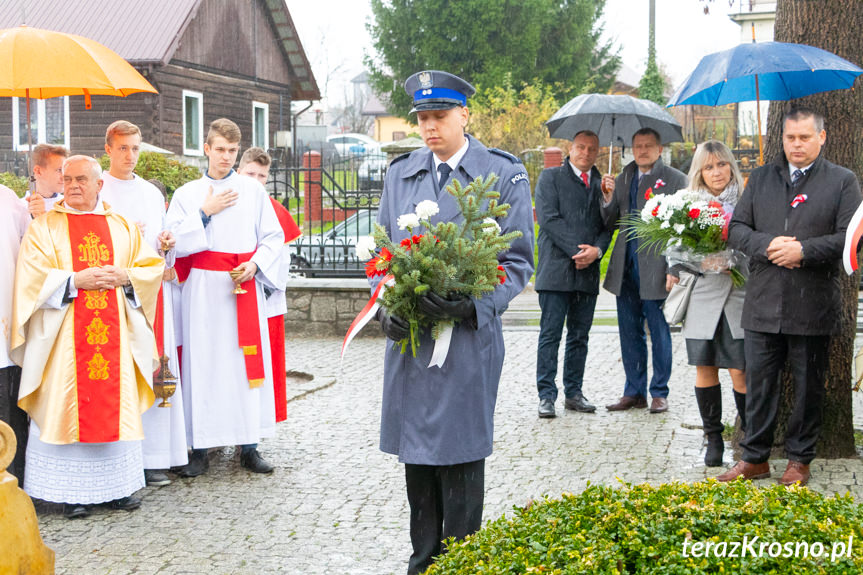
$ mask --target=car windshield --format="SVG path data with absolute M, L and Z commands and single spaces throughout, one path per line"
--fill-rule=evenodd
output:
M 360 236 L 371 235 L 374 230 L 374 224 L 376 220 L 376 211 L 371 211 L 365 210 L 350 217 L 343 222 L 334 227 L 330 234 L 330 237 L 349 238 L 355 238 Z

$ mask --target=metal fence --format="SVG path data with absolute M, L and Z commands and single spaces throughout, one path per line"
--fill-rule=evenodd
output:
M 355 247 L 358 237 L 372 235 L 387 165 L 387 155 L 379 153 L 342 155 L 332 149 L 320 148 L 291 156 L 277 150 L 269 150 L 273 158 L 268 186 L 275 198 L 287 208 L 303 232 L 303 236 L 290 244 L 292 269 L 295 273 L 309 277 L 364 277 L 364 262 L 356 258 Z

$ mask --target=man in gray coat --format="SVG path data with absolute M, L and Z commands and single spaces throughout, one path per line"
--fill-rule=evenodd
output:
M 566 409 L 582 412 L 592 412 L 596 409 L 583 395 L 582 388 L 589 334 L 599 287 L 599 263 L 610 242 L 611 234 L 605 225 L 599 208 L 601 200 L 600 173 L 594 165 L 598 153 L 599 143 L 596 133 L 584 131 L 575 134 L 569 153 L 569 160 L 562 166 L 543 170 L 536 185 L 535 198 L 536 216 L 540 227 L 538 235 L 539 255 L 535 285 L 541 309 L 540 329 L 537 353 L 536 383 L 540 401 L 538 411 L 539 418 L 555 418 L 556 383 L 558 353 L 564 321 L 567 327 L 563 380 Z
M 780 390 L 780 375 L 787 360 L 794 380 L 794 402 L 786 433 L 785 450 L 789 461 L 780 483 L 806 485 L 821 425 L 821 415 L 830 340 L 841 306 L 838 284 L 846 228 L 861 200 L 859 182 L 851 171 L 827 161 L 820 153 L 826 138 L 823 117 L 812 110 L 800 107 L 786 113 L 783 130 L 783 154 L 752 173 L 729 226 L 729 245 L 750 256 L 750 272 L 743 309 L 744 346 L 747 386 L 746 425 L 742 459 L 730 470 L 716 478 L 720 481 L 769 477 L 770 471 L 768 460 L 772 448 Z
M 463 131 L 468 121 L 467 99 L 475 89 L 461 78 L 439 71 L 423 71 L 408 78 L 404 88 L 412 98 L 419 131 L 427 147 L 395 159 L 387 171 L 377 219 L 396 244 L 410 234 L 398 228 L 398 216 L 414 212 L 419 201 L 436 200 L 440 210 L 431 223 L 461 219 L 456 201 L 444 187 L 455 178 L 463 185 L 492 173 L 501 177 L 494 188 L 500 193 L 500 202 L 510 204 L 509 216 L 498 221 L 503 233 L 519 230 L 524 236 L 513 241 L 510 249 L 498 256 L 507 276 L 505 282 L 479 300 L 465 297 L 445 299 L 436 294 L 423 296 L 418 303 L 428 317 L 456 319 L 448 355 L 442 367 L 429 367 L 434 342 L 428 330 L 422 331 L 416 357 L 402 353 L 392 345 L 408 335 L 408 322 L 383 310 L 378 317 L 388 338 L 385 361 L 380 443 L 382 451 L 397 455 L 405 467 L 407 494 L 411 511 L 410 530 L 413 549 L 407 573 L 422 573 L 441 551 L 441 541 L 448 537 L 462 538 L 480 529 L 484 494 L 484 459 L 492 453 L 493 415 L 504 356 L 501 316 L 511 300 L 522 291 L 533 271 L 533 225 L 529 185 L 524 166 L 509 153 L 487 148 Z
M 643 128 L 635 133 L 632 139 L 632 149 L 635 159 L 623 169 L 612 185 L 606 185 L 603 191 L 604 202 L 601 208 L 609 229 L 619 228 L 603 287 L 617 296 L 617 311 L 621 352 L 626 378 L 624 393 L 618 402 L 607 406 L 607 410 L 616 411 L 647 407 L 647 350 L 644 324 L 646 320 L 651 335 L 653 374 L 650 382 L 651 414 L 667 411 L 668 381 L 670 377 L 672 363 L 670 331 L 661 309 L 667 294 L 666 282 L 667 264 L 664 256 L 654 251 L 638 251 L 638 240 L 628 236 L 629 227 L 621 220 L 626 216 L 639 214 L 650 194 L 671 194 L 687 186 L 687 177 L 678 170 L 664 165 L 661 159 L 662 148 L 660 134 L 649 128 Z

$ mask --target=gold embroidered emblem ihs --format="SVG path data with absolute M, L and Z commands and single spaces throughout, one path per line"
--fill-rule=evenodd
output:
M 108 292 L 104 291 L 88 290 L 84 291 L 85 297 L 85 305 L 87 309 L 93 310 L 106 308 L 108 304 L 107 300 Z
M 106 245 L 102 243 L 100 237 L 91 231 L 84 238 L 84 242 L 78 245 L 78 249 L 80 253 L 79 261 L 86 262 L 88 267 L 98 267 L 104 262 L 110 261 L 110 253 Z

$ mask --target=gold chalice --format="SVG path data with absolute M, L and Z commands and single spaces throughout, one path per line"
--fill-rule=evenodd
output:
M 240 283 L 237 282 L 237 280 L 243 273 L 243 271 L 238 269 L 229 270 L 229 274 L 234 282 L 234 288 L 232 294 L 238 295 L 247 293 L 247 290 L 243 289 Z
M 171 372 L 168 366 L 169 357 L 162 355 L 159 360 L 161 365 L 154 374 L 153 381 L 153 387 L 154 393 L 158 398 L 162 399 L 162 403 L 157 407 L 164 408 L 168 408 L 173 406 L 168 400 L 176 391 L 177 379 L 175 375 Z

